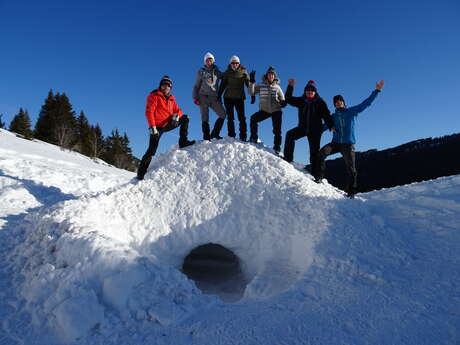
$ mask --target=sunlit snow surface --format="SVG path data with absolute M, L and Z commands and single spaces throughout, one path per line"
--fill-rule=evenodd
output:
M 83 344 L 455 344 L 460 338 L 460 259 L 460 175 L 361 195 L 355 201 L 344 198 L 343 193 L 326 183 L 316 185 L 302 169 L 284 162 L 266 149 L 229 139 L 202 143 L 180 150 L 175 147 L 154 159 L 144 181 L 133 183 L 134 175 L 44 143 L 24 140 L 0 129 L 0 247 L 3 265 L 0 272 L 0 344 L 57 344 L 71 342 Z M 232 251 L 240 260 L 246 288 L 238 298 L 228 299 L 203 293 L 180 271 L 184 258 L 195 248 L 206 243 L 217 243 Z

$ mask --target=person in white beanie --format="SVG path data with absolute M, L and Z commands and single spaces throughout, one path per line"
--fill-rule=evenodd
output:
M 218 96 L 224 98 L 224 103 L 227 115 L 228 136 L 232 137 L 236 137 L 234 121 L 234 110 L 236 109 L 238 115 L 239 125 L 239 136 L 240 140 L 245 141 L 247 140 L 247 129 L 244 105 L 245 96 L 244 87 L 249 87 L 249 75 L 245 67 L 240 64 L 240 60 L 238 56 L 231 56 L 227 70 L 223 73 L 222 80 L 218 93 Z
M 222 73 L 216 65 L 214 56 L 209 52 L 204 55 L 204 66 L 197 72 L 195 81 L 192 92 L 193 102 L 200 107 L 202 125 L 203 139 L 208 140 L 215 138 L 220 139 L 220 132 L 226 116 L 226 112 L 222 105 L 220 97 L 218 95 L 219 84 L 222 78 Z M 209 107 L 217 114 L 218 118 L 215 123 L 212 132 L 210 132 L 209 119 Z

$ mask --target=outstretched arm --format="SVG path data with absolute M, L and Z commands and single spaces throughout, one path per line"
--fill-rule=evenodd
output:
M 292 96 L 295 83 L 296 83 L 295 79 L 291 78 L 288 81 L 288 86 L 286 91 L 285 96 L 286 103 L 292 105 L 290 106 L 300 107 L 300 106 L 302 103 L 302 98 L 300 97 L 294 97 Z
M 372 103 L 375 99 L 378 93 L 380 92 L 384 85 L 384 80 L 382 80 L 376 83 L 376 88 L 367 99 L 366 99 L 360 104 L 354 107 L 353 107 L 357 114 L 363 111 L 372 104 Z

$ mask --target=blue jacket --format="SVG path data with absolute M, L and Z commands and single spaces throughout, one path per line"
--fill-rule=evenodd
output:
M 349 108 L 337 109 L 332 115 L 335 130 L 332 141 L 337 143 L 348 144 L 352 144 L 356 143 L 355 134 L 355 120 L 358 114 L 363 111 L 370 106 L 380 91 L 374 90 L 369 97 L 360 104 Z

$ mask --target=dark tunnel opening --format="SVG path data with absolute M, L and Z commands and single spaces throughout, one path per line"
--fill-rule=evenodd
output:
M 190 279 L 194 281 L 196 285 L 203 293 L 208 294 L 216 295 L 226 302 L 235 302 L 242 298 L 247 284 L 242 271 L 239 258 L 230 250 L 218 244 L 210 243 L 196 247 L 190 252 L 183 261 L 182 272 Z

